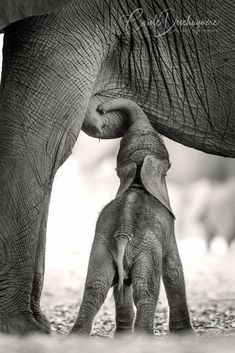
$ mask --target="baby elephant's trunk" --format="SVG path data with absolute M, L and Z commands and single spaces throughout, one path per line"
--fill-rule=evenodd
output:
M 117 303 L 117 307 L 121 307 L 123 303 L 124 279 L 124 259 L 126 247 L 129 241 L 133 238 L 134 234 L 134 220 L 135 210 L 138 196 L 134 191 L 130 191 L 125 194 L 122 209 L 119 215 L 119 220 L 115 234 L 115 237 L 117 249 L 117 254 L 116 261 L 118 273 L 118 290 Z

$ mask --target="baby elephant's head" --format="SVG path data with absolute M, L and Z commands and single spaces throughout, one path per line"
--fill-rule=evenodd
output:
M 139 184 L 166 207 L 170 213 L 174 216 L 173 212 L 170 205 L 165 178 L 170 165 L 168 153 L 162 138 L 160 136 L 151 125 L 147 117 L 138 104 L 127 99 L 114 99 L 114 100 L 104 103 L 98 108 L 104 112 L 104 113 L 113 110 L 120 110 L 126 115 L 130 122 L 130 125 L 120 143 L 120 149 L 117 158 L 117 173 L 120 179 L 120 185 L 117 196 L 121 196 L 125 192 L 134 184 Z

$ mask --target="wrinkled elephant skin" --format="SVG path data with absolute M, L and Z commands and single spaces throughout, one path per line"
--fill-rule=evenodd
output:
M 54 0 L 2 0 L 0 6 L 0 30 L 4 32 L 3 63 L 0 102 L 0 333 L 50 332 L 50 325 L 40 311 L 40 297 L 43 284 L 47 214 L 53 180 L 56 172 L 70 154 L 81 129 L 98 138 L 115 138 L 124 134 L 126 127 L 126 114 L 118 112 L 102 113 L 97 107 L 102 103 L 114 98 L 127 98 L 141 106 L 153 126 L 158 132 L 186 145 L 211 153 L 235 157 L 234 82 L 234 64 L 232 60 L 234 3 L 228 0 L 206 1 L 187 0 L 176 2 L 172 0 L 147 1 L 127 0 Z M 210 21 L 196 28 L 182 21 Z M 161 199 L 163 208 L 168 199 Z
M 137 105 L 127 100 L 119 99 L 103 105 L 110 108 L 129 111 L 131 120 L 136 120 L 127 131 L 120 144 L 120 149 L 117 159 L 117 170 L 121 184 L 115 199 L 108 204 L 102 211 L 97 222 L 95 236 L 91 252 L 83 299 L 77 319 L 71 332 L 80 335 L 89 335 L 91 331 L 93 320 L 104 301 L 110 288 L 114 285 L 114 295 L 116 307 L 116 333 L 128 333 L 132 332 L 134 318 L 133 299 L 137 310 L 135 325 L 135 332 L 144 333 L 153 333 L 154 316 L 159 294 L 161 276 L 163 278 L 170 309 L 170 318 L 169 327 L 171 333 L 187 333 L 192 331 L 187 307 L 183 272 L 174 233 L 174 217 L 170 204 L 165 181 L 165 175 L 170 166 L 168 154 L 163 142 L 159 136 L 150 125 L 147 119 Z

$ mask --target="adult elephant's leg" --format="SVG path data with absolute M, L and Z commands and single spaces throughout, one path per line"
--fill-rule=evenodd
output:
M 79 50 L 79 42 L 75 50 L 76 56 L 72 49 L 65 50 L 67 43 L 62 44 L 63 49 L 60 53 L 58 46 L 63 40 L 61 33 L 53 33 L 41 24 L 42 18 L 23 25 L 17 24 L 7 30 L 5 37 L 3 75 L 0 103 L 0 279 L 0 331 L 8 333 L 23 333 L 31 331 L 48 332 L 48 326 L 37 320 L 36 314 L 39 302 L 43 276 L 44 239 L 42 222 L 44 218 L 54 176 L 58 168 L 67 159 L 76 140 L 80 130 L 92 87 L 94 73 L 91 68 L 88 75 L 84 76 L 83 67 L 84 63 L 77 58 Z M 79 77 L 79 72 L 83 72 L 83 78 Z
M 37 168 L 31 159 L 27 150 L 23 151 L 24 156 L 20 157 L 13 148 L 17 148 L 11 140 L 11 157 L 9 149 L 7 155 L 7 159 L 1 152 L 0 161 L 1 168 L 0 179 L 1 201 L 0 208 L 1 221 L 0 226 L 1 248 L 1 256 L 2 264 L 0 272 L 1 280 L 0 288 L 1 292 L 0 303 L 0 331 L 7 333 L 24 333 L 30 331 L 36 331 L 45 332 L 44 327 L 37 322 L 34 317 L 30 307 L 31 296 L 37 244 L 40 225 L 40 221 L 42 217 L 45 194 L 43 189 L 35 176 Z M 1 151 L 3 151 L 2 141 L 5 140 L 0 132 Z M 16 158 L 12 155 L 15 154 Z
M 40 302 L 42 291 L 44 278 L 45 266 L 45 258 L 46 236 L 47 220 L 48 216 L 49 204 L 49 196 L 45 200 L 44 210 L 39 231 L 36 251 L 36 255 L 34 269 L 32 289 L 31 296 L 30 307 L 33 313 L 33 315 L 37 322 L 43 326 L 49 334 L 51 330 L 49 321 L 43 313 L 40 307 Z
M 34 142 L 30 139 L 25 143 L 14 134 L 12 127 L 8 130 L 7 122 L 1 113 L 0 134 L 0 188 L 1 192 L 0 213 L 0 238 L 1 266 L 0 275 L 1 279 L 0 288 L 0 331 L 4 332 L 21 333 L 32 331 L 48 332 L 48 325 L 35 319 L 38 312 L 41 288 L 43 279 L 44 243 L 44 231 L 41 223 L 45 212 L 45 205 L 50 194 L 50 185 L 53 179 L 54 172 L 54 163 L 63 158 L 68 146 L 61 146 L 61 150 L 56 152 L 52 151 L 53 158 L 48 159 L 44 152 L 35 149 Z M 13 133 L 14 139 L 9 137 Z M 41 165 L 45 162 L 45 166 Z

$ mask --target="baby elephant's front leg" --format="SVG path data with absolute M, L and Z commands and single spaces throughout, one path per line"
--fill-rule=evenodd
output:
M 87 335 L 91 333 L 93 321 L 95 316 L 98 312 L 106 298 L 108 292 L 112 285 L 115 273 L 115 269 L 112 257 L 110 253 L 107 249 L 105 243 L 100 242 L 97 244 L 94 243 L 91 252 L 83 298 L 77 318 L 71 332 L 72 334 Z
M 176 241 L 169 250 L 163 260 L 163 280 L 167 296 L 169 306 L 170 310 L 169 323 L 169 329 L 171 333 L 187 333 L 192 331 L 188 309 L 186 299 L 185 285 L 183 271 L 181 262 L 178 251 Z

